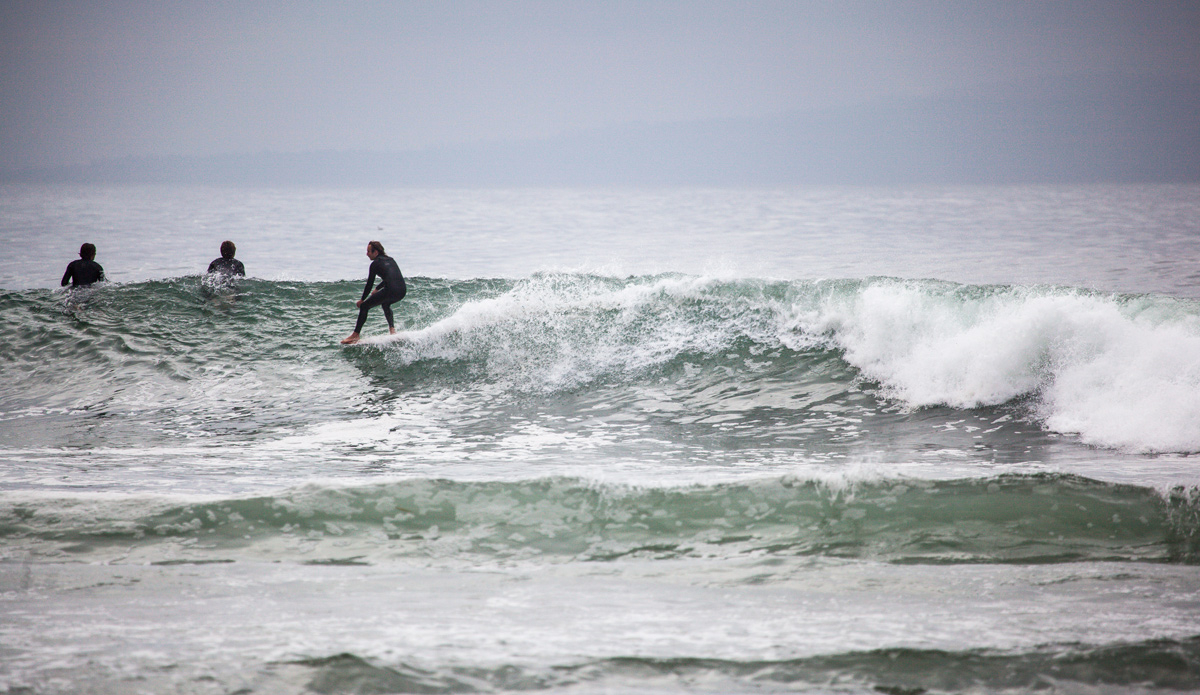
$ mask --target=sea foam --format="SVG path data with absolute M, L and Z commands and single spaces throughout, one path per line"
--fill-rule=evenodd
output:
M 1190 452 L 1200 450 L 1200 320 L 1194 305 L 1164 298 L 1125 298 L 1052 288 L 981 288 L 924 282 L 874 281 L 853 292 L 832 294 L 812 306 L 798 307 L 795 326 L 805 332 L 827 337 L 864 376 L 879 383 L 886 395 L 914 408 L 938 405 L 967 408 L 995 405 L 1026 397 L 1036 398 L 1038 418 L 1052 431 L 1077 434 L 1087 443 L 1142 452 Z
M 754 356 L 783 347 L 796 351 L 834 349 L 865 378 L 880 385 L 880 394 L 913 409 L 942 405 L 965 410 L 1029 399 L 1033 416 L 1050 431 L 1077 434 L 1084 443 L 1141 453 L 1200 451 L 1200 309 L 1194 303 L 1158 296 L 1122 296 L 1049 286 L 971 286 L 945 282 L 878 279 L 819 282 L 779 282 L 676 276 L 625 278 L 548 274 L 519 282 L 495 296 L 468 300 L 449 316 L 410 334 L 411 340 L 398 347 L 404 361 L 433 360 L 468 362 L 492 381 L 525 390 L 558 391 L 612 379 L 639 379 L 678 360 L 719 360 L 749 343 Z

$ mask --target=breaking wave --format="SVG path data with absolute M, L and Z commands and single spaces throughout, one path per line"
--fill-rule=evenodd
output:
M 1139 453 L 1200 452 L 1200 309 L 1195 302 L 1149 295 L 1121 296 L 1054 287 L 968 286 L 942 282 L 880 279 L 804 282 L 681 276 L 606 277 L 576 274 L 544 274 L 521 280 L 453 280 L 417 278 L 399 313 L 404 339 L 341 350 L 335 343 L 348 329 L 355 284 L 248 281 L 216 297 L 195 278 L 100 288 L 89 295 L 46 302 L 45 291 L 0 292 L 5 360 L 0 366 L 6 418 L 20 413 L 23 402 L 77 409 L 69 394 L 98 393 L 129 409 L 170 400 L 172 412 L 193 407 L 225 412 L 247 402 L 264 409 L 279 408 L 259 395 L 274 372 L 278 379 L 307 382 L 343 355 L 390 384 L 400 383 L 407 392 L 450 388 L 534 396 L 679 383 L 689 411 L 721 410 L 735 391 L 747 407 L 788 407 L 817 393 L 838 404 L 884 410 L 941 407 L 963 410 L 1014 405 L 1046 431 L 1070 434 L 1091 445 Z M 220 401 L 201 388 L 206 379 L 241 371 L 243 383 L 223 381 Z M 313 393 L 296 404 L 318 421 L 330 408 Z

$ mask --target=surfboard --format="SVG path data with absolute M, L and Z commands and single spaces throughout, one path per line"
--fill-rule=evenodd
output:
M 399 331 L 395 334 L 386 334 L 361 337 L 358 342 L 350 345 L 351 348 L 354 345 L 384 345 L 404 341 L 409 339 L 407 332 Z

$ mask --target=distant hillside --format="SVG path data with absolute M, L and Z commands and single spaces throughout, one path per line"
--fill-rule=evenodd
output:
M 892 100 L 858 107 L 764 119 L 719 120 L 617 127 L 556 138 L 404 152 L 329 152 L 240 154 L 205 157 L 132 158 L 97 162 L 90 165 L 3 173 L 5 181 L 250 184 L 391 185 L 420 186 L 862 184 L 1041 182 L 1145 182 L 1200 181 L 1200 82 L 1164 84 L 1123 81 L 1054 84 L 1030 93 L 1011 90 L 962 92 L 925 99 Z

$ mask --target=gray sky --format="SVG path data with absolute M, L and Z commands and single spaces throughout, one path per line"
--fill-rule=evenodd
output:
M 1034 86 L 1065 76 L 1115 75 L 1194 80 L 1200 73 L 1200 2 L 1105 1 L 816 2 L 625 2 L 475 2 L 170 2 L 0 0 L 0 169 L 81 163 L 109 157 L 329 150 L 407 150 L 457 144 L 544 137 L 613 125 L 769 116 L 985 85 Z

